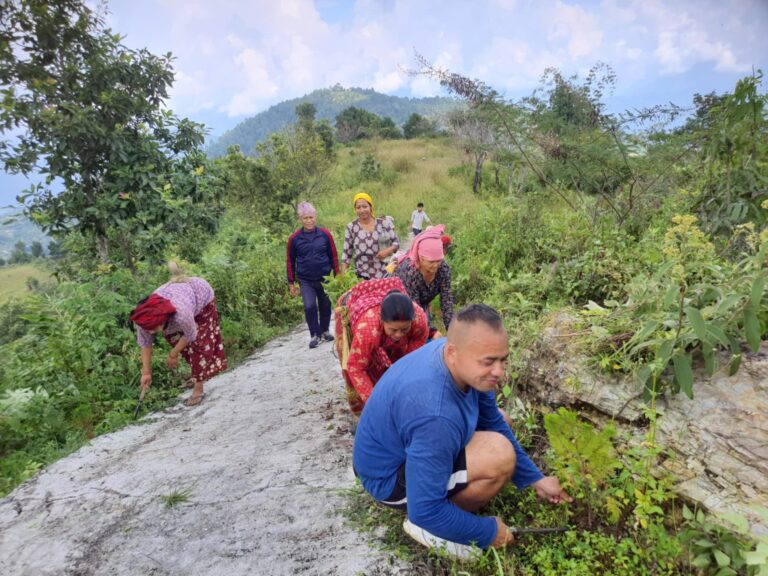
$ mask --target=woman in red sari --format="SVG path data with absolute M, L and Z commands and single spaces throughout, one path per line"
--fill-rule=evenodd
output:
M 342 372 L 345 379 L 350 407 L 353 413 L 359 414 L 377 382 L 388 368 L 397 360 L 426 343 L 429 333 L 427 317 L 423 310 L 408 297 L 402 281 L 398 278 L 384 278 L 364 282 L 357 285 L 339 299 L 336 317 L 336 346 L 342 365 Z

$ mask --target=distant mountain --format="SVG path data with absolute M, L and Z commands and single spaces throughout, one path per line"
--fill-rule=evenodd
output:
M 25 242 L 28 249 L 33 241 L 39 241 L 46 249 L 51 238 L 45 235 L 39 227 L 25 216 L 17 207 L 0 207 L 0 257 L 4 258 L 8 258 L 16 242 L 21 241 Z
M 256 143 L 264 140 L 271 133 L 276 132 L 297 121 L 295 109 L 301 102 L 312 102 L 317 109 L 316 120 L 330 120 L 332 126 L 336 116 L 347 107 L 354 106 L 376 114 L 381 117 L 390 117 L 397 124 L 402 126 L 414 112 L 439 121 L 450 110 L 465 106 L 458 100 L 443 97 L 411 98 L 384 95 L 371 89 L 353 88 L 347 89 L 337 85 L 331 88 L 316 90 L 302 97 L 284 101 L 271 107 L 267 110 L 241 122 L 232 129 L 226 132 L 208 147 L 209 156 L 216 157 L 226 154 L 227 148 L 232 145 L 239 145 L 242 153 L 253 155 Z

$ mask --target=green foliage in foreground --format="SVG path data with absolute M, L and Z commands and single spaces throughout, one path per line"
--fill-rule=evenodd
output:
M 520 536 L 513 546 L 500 550 L 489 549 L 476 561 L 459 561 L 423 547 L 408 538 L 402 529 L 404 514 L 377 504 L 359 486 L 351 492 L 345 515 L 357 527 L 377 533 L 386 548 L 409 563 L 422 574 L 461 576 L 503 576 L 507 575 L 542 576 L 610 574 L 616 576 L 686 575 L 697 576 L 704 574 L 757 576 L 768 572 L 768 541 L 748 538 L 746 520 L 736 516 L 717 520 L 698 512 L 677 508 L 668 484 L 661 480 L 654 483 L 645 462 L 656 450 L 646 442 L 628 450 L 618 459 L 612 442 L 615 432 L 611 429 L 601 431 L 580 420 L 575 413 L 562 409 L 545 417 L 548 438 L 553 448 L 547 460 L 553 463 L 552 472 L 564 480 L 577 500 L 570 506 L 555 506 L 539 501 L 531 489 L 518 491 L 510 484 L 481 513 L 500 517 L 509 525 L 520 527 L 570 527 L 566 533 L 543 536 Z M 529 430 L 520 430 L 519 437 L 530 437 Z M 649 507 L 645 505 L 649 495 L 655 503 Z M 584 514 L 585 507 L 599 513 Z M 617 506 L 618 514 L 611 512 L 611 505 Z

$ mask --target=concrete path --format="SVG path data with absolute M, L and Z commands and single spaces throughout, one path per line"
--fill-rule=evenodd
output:
M 305 326 L 266 345 L 239 367 L 208 382 L 204 404 L 192 409 L 180 405 L 144 418 L 138 424 L 97 439 L 74 454 L 48 467 L 0 502 L 0 572 L 3 576 L 252 575 L 403 575 L 406 571 L 367 543 L 367 537 L 354 531 L 337 512 L 346 505 L 343 491 L 355 485 L 351 468 L 352 418 L 347 411 L 339 365 L 327 343 L 311 351 Z M 187 500 L 169 508 L 160 497 L 185 492 Z

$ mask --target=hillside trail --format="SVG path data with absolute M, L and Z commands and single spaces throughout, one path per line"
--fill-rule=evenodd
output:
M 46 468 L 0 502 L 0 574 L 9 576 L 248 575 L 374 575 L 407 574 L 411 571 L 370 545 L 372 537 L 355 531 L 339 513 L 347 504 L 344 491 L 355 486 L 351 463 L 353 418 L 347 407 L 340 367 L 328 342 L 310 351 L 305 325 L 269 343 L 236 368 L 206 383 L 207 398 L 199 407 L 187 408 L 181 404 L 147 416 L 123 430 L 96 438 L 87 446 Z M 174 492 L 188 495 L 172 507 L 165 503 Z

